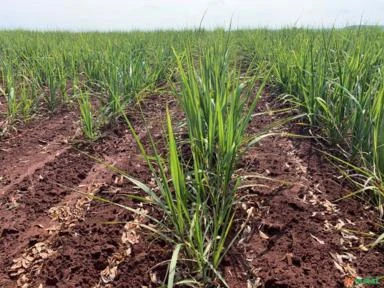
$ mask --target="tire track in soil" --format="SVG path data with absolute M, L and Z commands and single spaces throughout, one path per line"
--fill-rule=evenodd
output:
M 27 265 L 30 265 L 10 281 L 2 283 L 6 287 L 46 287 L 90 287 L 91 283 L 98 284 L 101 270 L 105 268 L 115 252 L 123 248 L 120 241 L 123 231 L 122 225 L 105 225 L 105 221 L 127 221 L 133 219 L 131 214 L 118 208 L 95 201 L 90 202 L 88 197 L 73 193 L 72 188 L 89 191 L 90 187 L 98 188 L 91 191 L 97 191 L 99 195 L 119 203 L 127 204 L 131 207 L 139 207 L 137 203 L 133 203 L 117 192 L 122 189 L 132 189 L 130 184 L 124 183 L 112 173 L 103 169 L 102 165 L 95 165 L 92 170 L 83 169 L 85 179 L 81 181 L 67 181 L 72 184 L 68 188 L 69 192 L 56 206 L 44 207 L 45 214 L 55 214 L 60 216 L 53 221 L 48 215 L 44 215 L 36 220 L 39 228 L 45 227 L 49 232 L 36 239 L 22 250 L 20 249 L 12 254 L 17 261 L 17 267 L 24 263 L 26 259 L 37 258 Z M 103 155 L 104 159 L 119 166 L 130 174 L 147 181 L 148 171 L 142 164 L 142 159 L 137 157 L 138 152 L 132 137 L 124 125 L 124 127 L 113 128 L 112 136 L 101 140 L 90 149 L 97 156 Z M 164 112 L 165 102 L 151 104 L 153 123 L 155 130 L 159 131 L 164 117 L 159 121 L 159 112 Z M 161 137 L 161 133 L 155 132 L 151 134 L 158 141 Z M 43 186 L 47 184 L 37 169 L 38 180 L 44 182 Z M 140 130 L 138 135 L 144 140 L 146 134 L 144 130 Z M 132 121 L 140 121 L 139 116 Z M 33 225 L 27 229 L 34 231 Z M 70 167 L 74 165 L 71 163 L 66 163 Z M 85 158 L 80 160 L 77 162 L 84 162 Z M 150 129 L 153 124 L 148 122 Z M 64 215 L 66 219 L 59 220 Z M 69 157 L 64 153 L 63 158 Z M 82 208 L 77 205 L 80 201 Z M 56 173 L 54 167 L 52 173 Z M 76 213 L 70 213 L 74 209 Z M 52 268 L 55 271 L 52 276 Z M 72 280 L 71 275 L 76 277 Z M 31 283 L 31 279 L 36 280 Z M 52 190 L 51 186 L 48 190 Z
M 78 222 L 70 228 L 56 235 L 51 241 L 50 247 L 57 253 L 44 262 L 32 286 L 53 287 L 113 287 L 121 281 L 126 282 L 126 276 L 130 274 L 128 287 L 141 287 L 141 284 L 153 285 L 150 278 L 149 268 L 170 257 L 169 249 L 164 249 L 165 244 L 157 239 L 148 238 L 143 231 L 137 230 L 138 241 L 129 247 L 129 253 L 127 253 L 127 244 L 123 240 L 126 223 L 133 221 L 137 215 L 116 206 L 92 200 L 83 220 Z M 107 138 L 98 143 L 95 149 L 109 163 L 113 163 L 129 175 L 146 183 L 150 183 L 152 179 L 132 137 L 126 127 L 118 125 Z M 144 207 L 139 203 L 127 198 L 124 194 L 137 194 L 143 196 L 142 192 L 133 187 L 131 183 L 112 173 L 97 195 L 119 204 L 128 206 L 135 209 L 146 209 L 152 217 L 158 213 L 151 207 Z M 155 103 L 151 97 L 145 101 L 146 124 L 155 142 L 162 142 L 162 129 L 165 117 L 165 108 L 169 97 L 157 98 Z M 141 141 L 146 142 L 146 133 L 139 115 L 130 115 Z M 157 272 L 158 277 L 164 277 L 166 267 L 160 267 Z M 176 115 L 176 107 L 172 104 L 170 108 Z M 125 270 L 127 263 L 130 268 L 128 272 Z M 108 222 L 118 222 L 118 224 L 105 224 Z M 111 277 L 110 281 L 102 281 L 109 277 Z M 126 287 L 127 283 L 121 287 Z
M 50 247 L 57 253 L 45 261 L 40 272 L 36 277 L 31 287 L 36 287 L 41 284 L 44 287 L 96 287 L 102 283 L 100 274 L 109 266 L 119 268 L 110 261 L 123 260 L 127 257 L 122 253 L 125 248 L 121 240 L 124 229 L 125 223 L 133 220 L 135 216 L 131 213 L 113 205 L 96 201 L 92 201 L 84 216 L 84 220 L 78 222 L 68 229 L 63 230 L 52 238 Z M 134 188 L 128 183 L 122 180 L 118 177 L 113 177 L 115 180 L 105 184 L 105 188 L 98 191 L 97 196 L 101 197 L 122 205 L 137 209 L 142 206 L 126 198 L 122 193 L 135 193 Z M 143 161 L 139 158 L 133 157 L 124 165 L 120 166 L 131 175 L 139 179 L 148 172 L 145 165 L 139 165 Z M 136 245 L 133 244 L 131 254 L 136 256 L 138 250 Z M 105 224 L 108 222 L 117 222 L 120 224 Z M 120 272 L 116 271 L 117 276 L 114 280 L 118 279 Z
M 38 118 L 29 123 L 24 128 L 19 128 L 17 132 L 3 139 L 0 138 L 0 197 L 10 191 L 25 178 L 33 174 L 35 170 L 43 167 L 46 163 L 50 162 L 61 153 L 65 152 L 69 148 L 68 139 L 79 133 L 78 122 L 74 122 L 74 119 L 78 119 L 78 112 L 64 108 L 51 116 Z
M 84 221 L 88 211 L 92 205 L 92 196 L 103 190 L 108 183 L 109 187 L 114 174 L 110 171 L 105 169 L 105 166 L 101 164 L 95 164 L 86 177 L 71 194 L 69 194 L 57 205 L 49 209 L 50 220 L 45 229 L 50 232 L 38 244 L 49 249 L 50 253 L 44 257 L 40 257 L 40 255 L 33 255 L 34 260 L 28 263 L 28 269 L 22 269 L 24 273 L 19 273 L 15 282 L 21 287 L 40 287 L 40 284 L 45 286 L 56 281 L 53 277 L 49 277 L 42 284 L 35 281 L 40 278 L 41 271 L 47 263 L 51 262 L 51 258 L 55 258 L 62 249 L 69 251 L 63 247 L 57 247 L 57 240 L 71 234 L 78 223 Z M 108 159 L 109 163 L 115 164 L 118 168 L 124 159 L 123 155 L 119 154 L 115 159 Z M 22 256 L 17 259 L 17 263 L 22 263 L 22 259 L 26 259 L 30 255 L 31 248 L 26 248 Z M 86 239 L 79 239 L 83 242 Z M 64 267 L 60 265 L 60 270 Z M 78 235 L 75 234 L 78 239 Z
M 61 202 L 64 197 L 74 192 L 70 190 L 86 178 L 88 172 L 94 164 L 89 158 L 72 149 L 57 156 L 53 161 L 46 163 L 44 167 L 37 170 L 20 184 L 15 186 L 14 190 L 1 200 L 0 222 L 2 222 L 0 244 L 0 261 L 2 264 L 0 272 L 1 286 L 10 280 L 8 276 L 8 270 L 12 265 L 12 259 L 16 258 L 27 247 L 33 246 L 47 235 L 49 231 L 45 230 L 49 222 L 48 210 L 52 207 Z
M 36 118 L 15 133 L 0 139 L 0 221 L 1 225 L 0 232 L 0 283 L 0 288 L 4 285 L 11 285 L 8 287 L 15 287 L 14 283 L 9 277 L 8 269 L 12 266 L 12 259 L 18 255 L 27 247 L 32 247 L 49 232 L 45 228 L 49 222 L 48 209 L 61 201 L 67 194 L 71 193 L 71 187 L 81 182 L 93 164 L 90 160 L 71 148 L 67 141 L 71 138 L 75 138 L 79 132 L 78 123 L 73 120 L 78 118 L 78 111 L 63 108 L 52 115 Z

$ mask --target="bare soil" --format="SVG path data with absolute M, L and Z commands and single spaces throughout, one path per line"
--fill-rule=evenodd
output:
M 31 123 L 0 143 L 0 287 L 159 287 L 166 276 L 167 264 L 173 247 L 138 227 L 137 223 L 147 221 L 127 210 L 92 198 L 96 196 L 160 217 L 157 211 L 126 196 L 131 194 L 144 195 L 137 188 L 84 153 L 110 163 L 143 182 L 149 183 L 153 180 L 126 125 L 118 122 L 106 128 L 101 138 L 92 144 L 81 142 L 79 134 L 78 111 L 62 110 L 54 115 Z M 314 141 L 310 139 L 273 136 L 263 140 L 243 154 L 236 173 L 244 177 L 239 192 L 236 229 L 249 217 L 244 230 L 222 265 L 222 272 L 230 287 L 343 287 L 344 277 L 355 273 L 362 277 L 384 276 L 384 250 L 380 248 L 365 252 L 357 247 L 373 240 L 362 237 L 358 232 L 378 232 L 376 213 L 360 201 L 353 199 L 336 201 L 352 189 L 338 177 L 338 171 L 321 156 Z M 173 98 L 165 95 L 146 98 L 143 108 L 146 124 L 134 106 L 126 112 L 142 140 L 146 140 L 146 126 L 161 149 L 165 109 L 168 104 L 175 119 L 183 118 Z M 271 112 L 283 107 L 275 102 L 273 93 L 267 90 L 257 108 L 257 112 L 270 112 L 253 118 L 248 131 L 250 137 L 276 121 L 283 119 L 292 114 Z M 302 133 L 302 126 L 298 122 L 274 129 L 280 132 Z

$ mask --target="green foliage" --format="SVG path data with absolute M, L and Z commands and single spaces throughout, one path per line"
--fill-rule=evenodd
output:
M 361 193 L 369 194 L 378 206 L 382 205 L 384 197 L 384 65 L 383 31 L 375 28 L 356 27 L 349 29 L 312 30 L 302 29 L 220 31 L 169 31 L 114 33 L 85 33 L 0 31 L 0 89 L 7 103 L 7 115 L 12 121 L 19 118 L 28 119 L 43 106 L 54 112 L 61 105 L 67 105 L 72 102 L 78 103 L 81 113 L 81 121 L 85 137 L 95 139 L 98 134 L 91 102 L 97 96 L 102 106 L 103 118 L 115 119 L 123 114 L 125 108 L 166 83 L 172 83 L 178 92 L 178 100 L 186 115 L 187 139 L 183 139 L 191 151 L 191 159 L 186 159 L 180 152 L 178 140 L 174 139 L 170 116 L 168 118 L 168 135 L 169 155 L 168 164 L 157 154 L 157 169 L 152 166 L 152 172 L 157 174 L 162 197 L 150 194 L 166 213 L 176 232 L 179 248 L 195 260 L 203 277 L 210 277 L 217 268 L 228 246 L 227 237 L 233 221 L 233 205 L 237 182 L 232 176 L 244 132 L 257 99 L 249 99 L 249 92 L 255 80 L 248 75 L 263 75 L 266 67 L 272 71 L 270 81 L 285 94 L 284 98 L 300 106 L 307 116 L 308 121 L 332 147 L 338 147 L 338 161 L 355 172 L 350 178 L 358 186 Z M 76 86 L 85 92 L 75 94 Z M 168 170 L 173 178 L 168 184 Z
M 97 131 L 93 114 L 92 113 L 92 106 L 90 102 L 89 95 L 87 92 L 80 92 L 80 97 L 78 98 L 80 111 L 81 115 L 81 121 L 84 134 L 87 139 L 91 140 L 95 140 L 97 136 Z
M 199 227 L 192 236 L 190 241 L 195 247 L 194 258 L 198 259 L 199 267 L 205 273 L 212 268 L 206 264 L 210 262 L 213 268 L 217 269 L 228 243 L 227 237 L 232 225 L 234 214 L 233 208 L 236 194 L 237 181 L 233 178 L 233 174 L 240 146 L 247 126 L 263 86 L 259 88 L 257 95 L 252 100 L 249 97 L 256 79 L 240 75 L 239 71 L 230 67 L 228 46 L 222 42 L 215 42 L 205 52 L 204 56 L 198 58 L 195 65 L 191 51 L 186 51 L 183 56 L 176 54 L 177 62 L 181 80 L 181 92 L 179 97 L 181 105 L 185 113 L 188 131 L 188 139 L 192 155 L 191 180 L 193 184 L 186 195 L 190 198 L 188 207 L 197 205 L 193 215 L 185 215 L 186 219 L 191 218 L 196 220 L 189 228 Z M 179 227 L 181 233 L 186 227 Z M 183 181 L 181 190 L 185 190 Z M 175 179 L 174 174 L 171 179 Z
M 191 158 L 182 154 L 180 145 L 175 137 L 170 114 L 167 110 L 167 131 L 168 161 L 164 161 L 152 141 L 152 147 L 156 154 L 152 157 L 148 155 L 132 127 L 130 127 L 155 178 L 160 196 L 142 183 L 137 185 L 150 195 L 154 202 L 166 215 L 168 230 L 172 232 L 173 241 L 183 246 L 177 246 L 195 264 L 193 268 L 195 279 L 206 282 L 218 278 L 225 283 L 218 271 L 219 265 L 232 244 L 235 233 L 231 230 L 233 224 L 236 195 L 238 180 L 233 174 L 246 128 L 264 85 L 260 86 L 256 95 L 250 93 L 256 82 L 255 78 L 240 74 L 238 70 L 230 65 L 228 47 L 225 42 L 217 41 L 202 55 L 197 56 L 196 62 L 188 49 L 182 55 L 175 52 L 182 90 L 178 94 L 178 99 L 186 115 L 187 139 L 183 139 L 191 153 Z M 170 274 L 171 280 L 167 283 L 173 283 L 174 274 Z M 173 257 L 171 271 L 175 266 Z M 156 168 L 151 162 L 155 158 Z

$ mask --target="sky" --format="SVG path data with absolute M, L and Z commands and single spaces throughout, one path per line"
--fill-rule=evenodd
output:
M 197 28 L 204 15 L 203 26 L 210 29 L 219 27 L 228 28 L 232 18 L 232 28 L 256 28 L 260 27 L 277 28 L 290 26 L 319 27 L 342 27 L 347 25 L 366 24 L 384 25 L 384 0 L 242 0 L 142 0 L 138 1 L 128 0 L 0 0 L 0 29 L 13 29 L 18 28 L 36 30 L 64 30 L 79 31 L 96 30 L 103 31 L 175 29 Z

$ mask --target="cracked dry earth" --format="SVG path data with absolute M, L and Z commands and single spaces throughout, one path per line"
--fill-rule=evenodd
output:
M 29 124 L 13 135 L 0 141 L 0 287 L 159 287 L 167 272 L 166 264 L 156 265 L 171 258 L 172 247 L 139 228 L 139 224 L 148 220 L 120 207 L 91 198 L 97 196 L 132 208 L 155 217 L 161 217 L 156 210 L 125 196 L 129 194 L 143 195 L 138 189 L 82 152 L 112 164 L 145 183 L 154 183 L 125 124 L 117 123 L 105 129 L 103 136 L 93 144 L 74 144 L 79 137 L 78 112 L 64 109 L 55 115 Z M 238 218 L 237 228 L 241 225 L 245 216 L 250 217 L 241 236 L 222 265 L 223 274 L 230 287 L 342 287 L 345 276 L 354 274 L 363 277 L 384 275 L 384 250 L 379 248 L 368 252 L 358 248 L 372 240 L 362 237 L 355 231 L 378 232 L 376 215 L 372 209 L 353 199 L 335 201 L 351 190 L 338 177 L 337 171 L 315 151 L 315 144 L 309 139 L 274 136 L 265 139 L 247 151 L 242 157 L 236 172 L 243 177 L 239 193 Z M 171 96 L 150 96 L 145 102 L 143 110 L 151 134 L 157 143 L 162 143 L 165 108 L 167 104 L 177 119 L 183 117 Z M 256 114 L 249 126 L 248 135 L 254 135 L 270 124 L 289 116 L 289 113 L 271 113 L 283 107 L 274 102 L 274 94 L 267 89 L 257 108 L 262 115 Z M 141 139 L 146 140 L 145 128 L 140 116 L 133 108 L 128 114 Z M 276 128 L 280 132 L 298 133 L 301 127 L 295 123 Z

